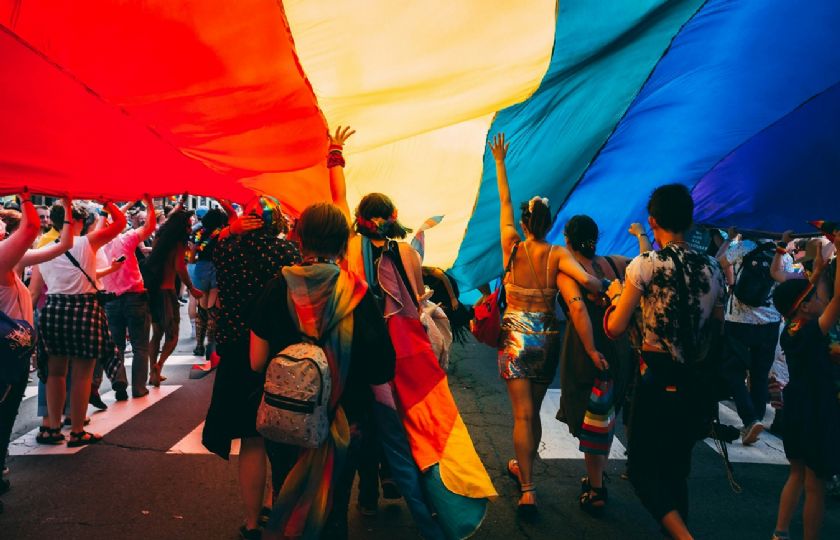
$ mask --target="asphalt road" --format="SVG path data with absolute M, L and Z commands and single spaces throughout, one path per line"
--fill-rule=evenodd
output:
M 107 432 L 105 441 L 72 454 L 60 447 L 53 456 L 28 441 L 37 425 L 35 397 L 25 399 L 13 435 L 13 455 L 10 459 L 12 490 L 2 497 L 6 512 L 0 516 L 0 539 L 215 539 L 234 540 L 241 523 L 235 457 L 228 463 L 202 450 L 197 437 L 209 403 L 214 374 L 197 380 L 190 379 L 192 342 L 186 324 L 176 360 L 163 372 L 170 378 L 148 398 L 110 405 L 109 411 L 93 414 L 93 427 Z M 449 382 L 476 446 L 501 496 L 489 505 L 489 512 L 475 539 L 551 538 L 556 539 L 630 539 L 661 538 L 658 528 L 641 506 L 627 481 L 619 479 L 625 462 L 610 460 L 610 509 L 598 520 L 580 511 L 577 505 L 579 479 L 585 471 L 564 426 L 552 419 L 551 402 L 543 409 L 547 434 L 536 469 L 541 517 L 536 523 L 521 523 L 515 518 L 516 487 L 503 470 L 513 451 L 511 437 L 512 418 L 505 390 L 497 375 L 493 351 L 480 345 L 472 344 L 455 350 Z M 690 483 L 690 526 L 699 539 L 768 539 L 773 532 L 778 495 L 788 472 L 771 447 L 753 452 L 735 465 L 735 476 L 743 491 L 735 494 L 728 483 L 720 457 L 707 444 L 697 443 Z M 419 538 L 406 508 L 399 502 L 381 505 L 377 517 L 363 517 L 353 508 L 350 513 L 351 538 L 378 540 Z M 840 538 L 840 500 L 828 500 L 823 538 Z M 801 512 L 793 523 L 794 538 L 801 537 Z

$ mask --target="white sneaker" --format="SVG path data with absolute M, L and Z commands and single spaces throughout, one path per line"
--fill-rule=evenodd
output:
M 756 421 L 743 428 L 741 438 L 742 445 L 747 446 L 754 444 L 759 439 L 759 435 L 765 430 L 764 425 Z

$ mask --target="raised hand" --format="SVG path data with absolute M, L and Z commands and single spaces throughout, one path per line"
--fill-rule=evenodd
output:
M 504 133 L 497 133 L 492 140 L 487 142 L 496 161 L 504 161 L 509 146 L 509 142 L 506 142 Z
M 72 213 L 72 201 L 70 197 L 63 197 L 62 200 L 65 216 L 70 216 Z M 69 221 L 69 218 L 65 220 L 65 221 Z
M 345 143 L 356 131 L 352 129 L 348 126 L 342 127 L 343 126 L 338 126 L 335 131 L 335 135 L 328 133 L 329 138 L 331 146 L 342 147 Z
M 230 223 L 230 233 L 240 235 L 250 231 L 256 230 L 262 228 L 264 224 L 261 217 L 251 214 L 244 214 Z
M 630 226 L 628 230 L 629 234 L 636 237 L 647 234 L 642 224 L 637 222 L 633 222 Z
M 781 242 L 785 243 L 786 245 L 790 243 L 792 239 L 794 232 L 793 230 L 788 230 L 784 231 L 781 238 Z

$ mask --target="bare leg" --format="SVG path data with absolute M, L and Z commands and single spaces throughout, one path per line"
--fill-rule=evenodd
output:
M 239 459 L 239 476 L 240 488 L 245 509 L 245 528 L 250 529 L 257 529 L 259 516 L 264 501 L 266 481 L 267 460 L 264 442 L 261 437 L 250 437 L 241 439 L 241 443 Z
M 150 367 L 149 384 L 156 386 L 160 385 L 159 371 L 158 371 L 157 366 L 158 356 L 160 355 L 161 347 L 161 342 L 163 338 L 164 332 L 160 325 L 156 323 L 152 323 L 152 335 L 150 343 L 150 351 L 149 355 Z
M 96 359 L 90 359 L 72 358 L 73 374 L 71 382 L 71 394 L 70 398 L 71 412 L 71 431 L 78 433 L 84 431 L 84 423 L 91 391 L 91 385 Z
M 48 359 L 48 375 L 46 384 L 47 388 L 48 427 L 55 429 L 60 429 L 62 414 L 65 406 L 66 394 L 66 378 L 69 360 L 67 357 L 59 356 L 50 356 Z M 88 391 L 90 388 L 90 381 L 88 381 Z M 84 413 L 81 418 L 84 419 Z
M 507 388 L 513 411 L 514 420 L 513 435 L 514 449 L 519 467 L 519 479 L 521 484 L 532 484 L 533 465 L 536 448 L 533 423 L 534 409 L 531 381 L 527 379 L 513 379 L 507 381 Z M 535 504 L 535 496 L 534 491 L 522 493 L 519 504 Z
M 531 391 L 533 408 L 532 423 L 531 421 L 534 440 L 534 444 L 533 459 L 536 460 L 539 448 L 541 442 L 542 430 L 540 414 L 541 406 L 547 391 L 549 385 L 532 382 L 531 385 Z
M 804 463 L 800 460 L 791 460 L 789 476 L 782 490 L 780 497 L 776 526 L 776 531 L 781 532 L 788 532 L 790 527 L 792 516 L 798 506 L 804 486 L 805 476 L 805 468 Z
M 662 519 L 662 524 L 663 526 L 674 540 L 692 540 L 693 537 L 687 528 L 681 516 L 678 511 L 674 510 L 666 514 Z
M 819 540 L 824 511 L 825 482 L 817 476 L 812 469 L 805 467 L 805 500 L 803 512 L 803 519 L 804 527 L 803 536 L 804 540 Z

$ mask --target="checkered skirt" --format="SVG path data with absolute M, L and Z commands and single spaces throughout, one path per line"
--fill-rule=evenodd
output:
M 41 311 L 39 319 L 38 366 L 42 377 L 47 375 L 47 356 L 64 356 L 80 358 L 93 358 L 100 362 L 108 377 L 113 378 L 119 369 L 121 362 L 110 333 L 105 312 L 94 294 L 67 295 L 63 294 L 48 294 L 46 304 Z

